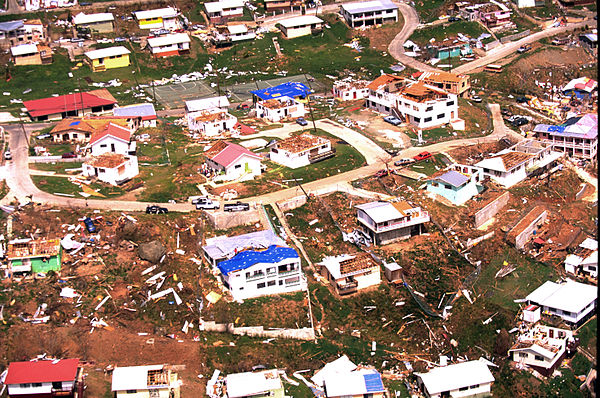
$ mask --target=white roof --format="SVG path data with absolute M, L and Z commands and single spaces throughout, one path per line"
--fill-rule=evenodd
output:
M 95 59 L 104 58 L 112 56 L 118 56 L 128 54 L 130 54 L 130 52 L 126 47 L 122 46 L 114 46 L 116 47 L 111 47 L 85 52 L 85 56 L 91 59 Z
M 188 112 L 193 112 L 207 110 L 215 108 L 224 108 L 229 107 L 230 103 L 226 96 L 220 96 L 218 97 L 213 97 L 194 100 L 185 101 L 185 107 Z
M 398 7 L 389 1 L 372 0 L 370 1 L 348 3 L 342 4 L 341 7 L 345 10 L 350 13 L 361 13 L 378 11 L 383 10 L 395 9 Z
M 352 259 L 356 257 L 355 255 L 343 254 L 336 256 L 328 256 L 324 257 L 320 264 L 326 267 L 329 272 L 334 279 L 339 279 L 345 276 L 353 275 L 363 273 L 365 269 L 361 269 L 353 272 L 349 272 L 342 275 L 340 269 L 340 262 Z
M 316 372 L 314 376 L 311 379 L 313 383 L 320 387 L 322 387 L 325 379 L 335 377 L 339 374 L 343 373 L 347 373 L 353 371 L 358 366 L 351 362 L 345 354 L 339 358 L 331 362 L 326 364 L 323 368 Z
M 229 34 L 239 34 L 248 32 L 248 28 L 243 24 L 240 24 L 236 25 L 231 25 L 227 27 Z
M 178 15 L 177 11 L 171 7 L 167 7 L 165 8 L 132 12 L 137 20 L 156 18 L 160 17 L 165 18 L 172 18 Z
M 112 391 L 135 390 L 144 390 L 148 388 L 147 379 L 148 371 L 153 370 L 159 370 L 163 369 L 164 365 L 150 365 L 146 366 L 117 367 L 113 370 L 112 381 Z
M 257 372 L 250 372 L 227 375 L 225 381 L 227 388 L 227 396 L 230 398 L 246 397 L 260 394 L 267 391 L 283 388 L 282 382 L 276 369 Z
M 73 22 L 75 25 L 92 23 L 110 21 L 114 21 L 114 17 L 112 13 L 104 13 L 86 14 L 82 12 L 73 17 Z
M 390 263 L 384 264 L 384 268 L 385 268 L 391 271 L 396 271 L 402 269 L 402 267 L 395 262 Z
M 579 246 L 586 249 L 593 250 L 597 250 L 598 248 L 598 244 L 597 240 L 590 238 L 586 238 Z
M 584 284 L 570 280 L 563 284 L 559 284 L 551 281 L 547 281 L 527 296 L 526 300 L 540 305 L 553 308 L 576 313 L 580 312 L 585 307 L 597 299 L 597 291 L 596 286 Z
M 14 56 L 24 55 L 27 54 L 33 54 L 38 53 L 37 45 L 35 44 L 22 44 L 17 46 L 11 47 L 11 54 Z
M 379 387 L 371 388 L 368 387 L 365 379 L 365 375 L 377 374 L 378 372 L 372 369 L 362 369 L 349 372 L 328 376 L 324 381 L 327 396 L 332 397 L 337 397 L 363 395 L 371 394 L 385 391 Z
M 505 172 L 507 171 L 505 167 L 504 163 L 501 157 L 491 157 L 493 158 L 488 158 L 481 161 L 475 164 L 476 167 L 484 168 L 497 171 L 501 171 Z
M 416 373 L 417 377 L 421 378 L 422 381 L 430 395 L 438 394 L 444 391 L 450 391 L 458 389 L 462 387 L 470 386 L 478 384 L 484 384 L 491 383 L 495 380 L 487 365 L 480 361 L 474 360 L 436 368 L 433 369 L 427 373 Z
M 152 38 L 148 39 L 148 44 L 152 47 L 160 47 L 169 45 L 174 44 L 186 42 L 190 42 L 190 39 L 187 33 L 178 33 L 174 34 L 169 34 L 164 36 Z
M 316 24 L 323 23 L 323 20 L 313 15 L 305 15 L 303 16 L 295 17 L 282 20 L 278 23 L 287 28 L 296 27 L 306 25 Z
M 221 11 L 225 8 L 239 8 L 244 6 L 244 2 L 241 0 L 223 0 L 221 1 L 204 3 L 207 12 L 211 13 Z
M 535 343 L 532 343 L 530 346 L 526 347 L 510 349 L 509 351 L 511 352 L 516 351 L 514 352 L 525 351 L 531 351 L 537 354 L 545 357 L 549 359 L 555 358 L 556 354 L 551 351 L 547 349 L 542 347 Z
M 365 212 L 375 223 L 379 223 L 383 222 L 398 219 L 406 216 L 401 213 L 389 202 L 371 202 L 369 203 L 363 204 L 355 206 L 357 208 Z

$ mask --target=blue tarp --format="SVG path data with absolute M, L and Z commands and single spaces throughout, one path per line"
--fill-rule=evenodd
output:
M 287 96 L 292 98 L 301 97 L 303 98 L 310 93 L 310 89 L 302 83 L 296 82 L 288 82 L 276 86 L 258 90 L 251 91 L 251 93 L 255 95 L 262 100 L 265 100 Z
M 381 376 L 376 370 L 374 373 L 368 374 L 363 375 L 367 392 L 370 393 L 381 392 L 385 390 L 382 381 Z
M 260 251 L 248 250 L 239 253 L 229 260 L 220 261 L 217 265 L 223 275 L 227 275 L 232 272 L 248 268 L 257 263 L 276 263 L 289 258 L 298 258 L 299 256 L 295 250 L 289 247 L 280 247 L 273 245 L 266 250 Z
M 75 126 L 80 124 L 80 121 L 75 121 L 73 122 L 72 122 L 68 125 L 71 126 Z

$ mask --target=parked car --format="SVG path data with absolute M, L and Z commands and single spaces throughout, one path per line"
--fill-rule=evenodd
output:
M 512 112 L 509 110 L 504 108 L 502 109 L 501 110 L 501 114 L 507 117 L 510 116 L 512 116 Z
M 93 221 L 90 217 L 86 217 L 83 221 L 87 231 L 90 233 L 92 233 L 96 232 L 96 227 Z
M 302 117 L 300 117 L 296 119 L 296 123 L 302 126 L 304 126 L 308 125 L 308 122 Z
M 381 169 L 375 173 L 375 177 L 378 178 L 380 178 L 388 175 L 389 174 L 387 170 L 385 169 Z
M 482 98 L 476 95 L 473 95 L 471 98 L 472 101 L 477 103 L 481 103 L 482 102 Z
M 396 126 L 400 125 L 402 122 L 401 120 L 395 117 L 390 115 L 383 118 L 384 121 L 393 125 Z
M 65 152 L 67 153 L 63 153 L 61 157 L 64 158 L 75 158 L 78 156 L 73 152 Z
M 517 103 L 527 103 L 528 101 L 528 99 L 526 97 L 522 96 L 516 98 Z
M 213 201 L 209 198 L 207 198 L 203 197 L 198 199 L 192 202 L 196 205 L 196 209 L 199 210 L 203 209 L 204 210 L 208 210 L 219 209 L 221 204 L 217 201 Z
M 413 157 L 414 160 L 416 161 L 420 161 L 428 159 L 432 157 L 432 155 L 430 152 L 426 151 L 424 151 Z
M 452 16 L 450 17 L 449 17 L 448 21 L 451 22 L 456 22 L 461 20 L 461 18 L 460 17 Z
M 52 136 L 49 134 L 41 134 L 37 136 L 36 139 L 41 139 L 39 140 L 49 138 Z
M 83 42 L 84 40 L 83 38 L 77 37 L 73 37 L 75 38 L 71 38 L 70 41 L 73 42 Z
M 238 202 L 232 203 L 228 203 L 223 205 L 223 210 L 229 212 L 246 211 L 250 209 L 250 205 L 248 203 L 244 203 L 239 201 Z
M 11 150 L 6 150 L 4 154 L 4 158 L 7 160 L 11 160 L 12 159 L 12 155 L 10 151 Z
M 510 121 L 510 123 L 514 126 L 521 126 L 529 123 L 529 120 L 523 117 L 517 117 Z
M 243 104 L 239 104 L 237 107 L 238 110 L 245 110 L 250 108 L 249 104 L 245 103 L 241 103 Z
M 146 214 L 163 214 L 168 213 L 168 209 L 164 207 L 161 207 L 156 205 L 146 206 Z
M 140 38 L 136 36 L 132 36 L 129 38 L 130 42 L 134 42 L 137 43 L 141 42 L 141 38 Z
M 113 40 L 116 42 L 123 42 L 127 41 L 127 38 L 123 37 L 117 37 Z
M 403 166 L 411 163 L 415 160 L 408 158 L 403 158 L 394 162 L 394 165 L 397 166 Z
M 521 54 L 526 52 L 530 50 L 531 49 L 531 45 L 527 44 L 526 45 L 520 46 L 517 51 L 517 52 Z

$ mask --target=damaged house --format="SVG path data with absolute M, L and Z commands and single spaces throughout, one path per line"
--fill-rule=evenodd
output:
M 486 363 L 475 360 L 445 366 L 435 367 L 426 373 L 415 373 L 418 384 L 427 398 L 460 397 L 476 397 L 491 396 L 491 386 L 495 380 Z
M 176 33 L 147 39 L 147 45 L 153 57 L 159 58 L 160 57 L 166 57 L 187 54 L 190 52 L 190 38 L 187 33 Z
M 182 382 L 178 379 L 178 375 L 174 366 L 164 365 L 147 365 L 145 366 L 115 367 L 112 373 L 112 384 L 111 389 L 115 398 L 132 397 L 180 398 L 180 389 Z
M 597 240 L 590 238 L 586 238 L 575 250 L 572 254 L 567 255 L 565 262 L 565 271 L 574 275 L 586 275 L 597 280 L 598 270 L 598 244 Z
M 27 238 L 23 239 L 15 239 L 8 242 L 7 245 L 6 256 L 8 260 L 8 272 L 13 275 L 16 273 L 35 274 L 45 274 L 51 271 L 59 272 L 61 268 L 61 262 L 62 250 L 59 239 L 36 239 Z
M 369 94 L 368 81 L 360 80 L 355 81 L 346 79 L 341 81 L 336 81 L 333 86 L 333 94 L 335 98 L 341 101 L 349 101 L 362 99 L 367 98 Z
M 271 122 L 278 122 L 283 119 L 303 117 L 306 113 L 304 105 L 307 101 L 311 90 L 303 84 L 298 82 L 288 82 L 276 86 L 258 90 L 251 91 L 256 109 L 256 113 L 257 117 L 263 118 Z
M 598 136 L 598 127 L 597 123 L 598 119 L 596 114 L 584 114 L 586 115 L 571 118 L 561 125 L 557 125 L 537 124 L 533 130 L 535 138 L 545 144 L 551 145 L 553 150 L 564 152 L 567 156 L 586 159 L 595 159 L 597 154 Z
M 449 38 L 440 42 L 429 43 L 425 47 L 425 49 L 430 58 L 435 58 L 441 60 L 456 57 L 464 57 L 473 53 L 468 41 L 460 39 Z
M 331 140 L 323 137 L 315 136 L 309 133 L 302 134 L 293 136 L 279 141 L 270 149 L 269 156 L 270 160 L 274 162 L 290 168 L 297 168 L 306 166 L 334 156 L 336 152 L 335 148 L 332 148 Z
M 53 63 L 52 49 L 49 46 L 41 44 L 20 44 L 11 48 L 11 60 L 16 66 L 25 65 L 45 65 Z
M 211 32 L 211 40 L 214 45 L 218 47 L 221 47 L 237 43 L 242 41 L 253 40 L 256 38 L 256 34 L 254 30 L 249 30 L 245 24 L 235 24 L 237 25 L 219 26 L 215 27 Z
M 459 75 L 453 73 L 442 71 L 427 71 L 425 72 L 417 72 L 419 75 L 418 80 L 428 85 L 433 86 L 446 91 L 451 94 L 461 97 L 468 97 L 470 88 L 470 76 L 461 74 Z
M 88 116 L 83 118 L 79 117 L 69 117 L 57 123 L 49 133 L 51 135 L 54 142 L 67 142 L 71 141 L 83 143 L 89 142 L 92 136 L 106 130 L 109 124 L 113 124 L 122 128 L 128 128 L 127 120 L 121 117 L 92 117 Z
M 221 96 L 185 101 L 185 118 L 190 131 L 199 132 L 208 137 L 215 136 L 232 130 L 237 122 L 237 117 L 230 115 L 227 111 L 230 103 L 226 96 Z
M 325 257 L 319 265 L 321 275 L 330 282 L 337 294 L 341 296 L 354 293 L 369 287 L 378 285 L 381 281 L 381 270 L 379 266 L 371 256 L 367 253 L 361 253 L 353 255 L 344 254 L 337 256 L 331 256 Z

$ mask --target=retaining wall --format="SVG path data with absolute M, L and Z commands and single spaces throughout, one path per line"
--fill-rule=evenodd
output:
M 280 338 L 302 340 L 314 340 L 316 337 L 313 328 L 285 329 L 266 329 L 262 326 L 248 327 L 235 327 L 233 323 L 223 324 L 218 324 L 213 321 L 204 321 L 200 326 L 201 330 L 212 332 L 229 333 L 236 335 L 245 335 L 250 337 L 271 338 Z
M 235 212 L 213 211 L 205 212 L 210 223 L 215 229 L 227 229 L 242 225 L 254 224 L 262 221 L 261 213 L 261 209 L 255 207 L 247 211 Z
M 475 228 L 478 228 L 493 217 L 496 214 L 507 204 L 510 198 L 510 192 L 506 192 L 474 214 L 474 222 Z

